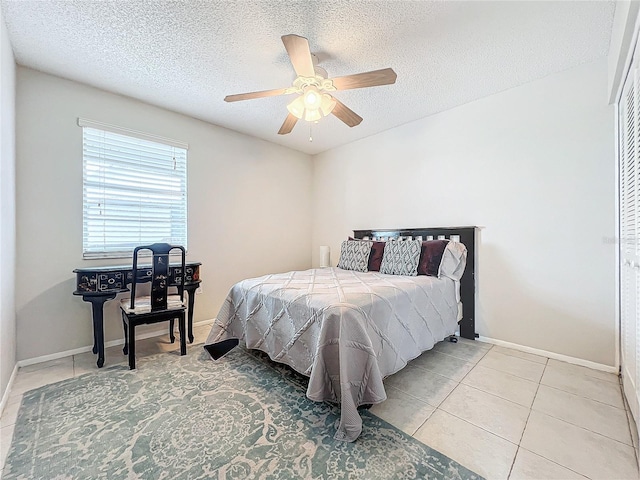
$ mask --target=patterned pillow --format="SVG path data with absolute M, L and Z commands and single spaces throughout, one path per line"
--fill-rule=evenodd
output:
M 371 250 L 372 242 L 368 241 L 351 241 L 347 240 L 342 242 L 340 256 L 337 267 L 342 269 L 363 272 L 367 272 L 368 261 Z
M 380 273 L 386 274 L 399 275 L 416 276 L 421 250 L 422 242 L 419 240 L 412 240 L 408 241 L 398 241 L 386 242 L 384 253 L 380 269 Z

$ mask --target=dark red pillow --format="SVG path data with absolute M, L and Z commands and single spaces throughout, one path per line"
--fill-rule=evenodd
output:
M 372 246 L 369 257 L 368 262 L 368 271 L 380 271 L 380 267 L 381 265 L 384 252 L 385 242 L 372 241 Z M 348 240 L 359 240 L 361 239 L 355 239 L 349 235 Z
M 368 262 L 368 271 L 380 271 L 380 269 L 383 257 L 385 245 L 386 242 L 373 241 L 373 243 L 370 254 Z
M 431 240 L 427 241 L 423 241 L 420 258 L 417 271 L 418 275 L 438 276 L 440 265 L 444 251 L 449 241 L 450 240 Z

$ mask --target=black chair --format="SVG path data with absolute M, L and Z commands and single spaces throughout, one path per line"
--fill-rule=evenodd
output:
M 128 354 L 129 365 L 130 369 L 135 369 L 135 327 L 142 324 L 151 324 L 164 321 L 171 321 L 172 326 L 174 318 L 179 320 L 180 345 L 180 355 L 186 355 L 185 306 L 184 295 L 185 249 L 181 246 L 174 246 L 164 243 L 157 243 L 152 245 L 136 247 L 133 254 L 133 276 L 131 286 L 131 298 L 123 299 L 120 304 L 122 315 L 125 340 L 124 355 Z M 168 295 L 169 265 L 169 253 L 176 248 L 181 251 L 181 268 L 179 275 L 177 290 L 178 295 Z M 143 250 L 150 250 L 153 254 L 151 267 L 147 266 L 138 267 L 138 253 Z M 137 283 L 147 283 L 151 281 L 150 296 L 136 297 Z

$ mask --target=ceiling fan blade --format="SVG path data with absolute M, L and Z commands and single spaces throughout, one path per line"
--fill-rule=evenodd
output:
M 290 133 L 294 127 L 298 119 L 298 118 L 293 115 L 294 114 L 289 113 L 281 127 L 279 131 L 278 132 L 279 135 L 284 135 Z
M 315 73 L 308 41 L 306 38 L 292 34 L 281 36 L 285 48 L 290 58 L 295 71 L 298 76 L 310 77 L 314 77 Z
M 334 85 L 337 90 L 342 90 L 369 87 L 386 85 L 395 83 L 397 76 L 393 69 L 389 68 L 384 69 L 357 74 L 334 78 L 331 79 Z
M 266 97 L 281 95 L 287 94 L 286 89 L 277 89 L 273 90 L 269 90 L 253 92 L 225 96 L 224 100 L 227 102 L 232 102 L 252 99 Z
M 363 119 L 358 115 L 334 97 L 336 104 L 334 108 L 331 113 L 334 115 L 350 127 L 353 127 L 359 125 Z

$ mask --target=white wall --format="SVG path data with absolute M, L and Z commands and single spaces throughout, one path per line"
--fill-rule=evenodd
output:
M 76 124 L 79 116 L 179 140 L 189 143 L 188 162 L 189 259 L 200 261 L 204 293 L 196 298 L 195 321 L 214 318 L 231 285 L 240 279 L 269 273 L 310 267 L 311 209 L 310 197 L 312 166 L 308 155 L 120 96 L 18 66 L 17 111 L 17 234 L 18 242 L 16 294 L 18 360 L 25 359 L 92 345 L 91 306 L 72 294 L 75 284 L 73 268 L 114 262 L 82 260 L 82 130 Z M 106 305 L 105 340 L 121 339 L 123 334 L 116 301 Z M 123 265 L 131 260 L 123 259 L 115 262 Z
M 0 399 L 3 396 L 16 362 L 16 339 L 15 290 L 15 257 L 16 253 L 15 240 L 16 231 L 15 220 L 16 201 L 15 200 L 15 91 L 16 67 L 4 20 L 0 10 Z
M 584 65 L 367 138 L 314 157 L 314 202 L 313 247 L 314 265 L 318 264 L 318 245 L 331 245 L 333 265 L 337 262 L 340 242 L 354 229 L 472 225 L 482 226 L 479 251 L 477 329 L 480 335 L 610 365 L 615 365 L 615 245 L 611 240 L 615 235 L 615 207 L 614 110 L 607 103 L 607 62 Z
M 608 59 L 608 86 L 609 102 L 614 103 L 619 89 L 624 79 L 633 51 L 635 27 L 640 9 L 640 2 L 636 0 L 630 1 L 617 1 L 610 43 Z

